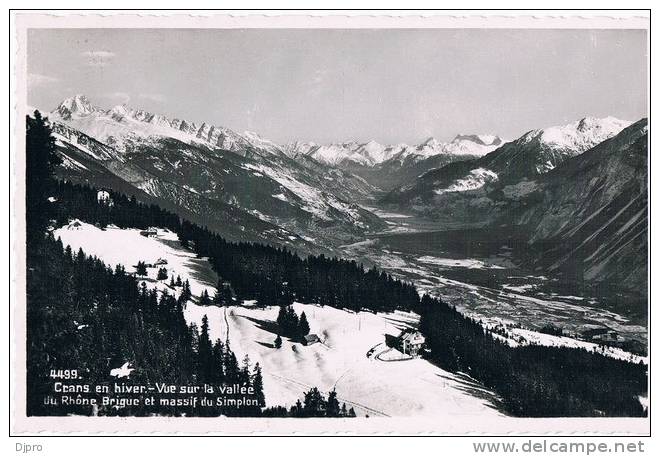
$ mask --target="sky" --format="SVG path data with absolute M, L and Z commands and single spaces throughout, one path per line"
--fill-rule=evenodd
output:
M 532 129 L 565 124 L 587 116 L 612 116 L 633 121 L 647 116 L 647 51 L 645 30 L 375 29 L 33 29 L 28 32 L 28 105 L 50 112 L 64 99 L 78 93 L 86 94 L 93 104 L 108 109 L 120 103 L 177 118 L 223 126 L 239 132 L 250 130 L 279 143 L 301 140 L 322 143 L 375 140 L 384 144 L 419 143 L 431 136 L 446 141 L 458 134 L 496 134 L 511 140 Z

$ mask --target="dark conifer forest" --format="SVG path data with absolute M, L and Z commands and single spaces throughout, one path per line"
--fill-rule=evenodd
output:
M 421 314 L 420 329 L 426 337 L 426 358 L 447 370 L 464 373 L 496 392 L 506 413 L 518 416 L 645 416 L 637 396 L 647 395 L 647 367 L 579 349 L 535 346 L 512 347 L 499 341 L 479 324 L 440 300 L 426 296 L 420 298 L 415 287 L 374 268 L 368 269 L 355 262 L 321 255 L 303 257 L 286 249 L 259 244 L 230 242 L 215 233 L 153 205 L 142 204 L 133 197 L 111 192 L 113 205 L 97 204 L 97 188 L 53 181 L 43 170 L 58 162 L 41 120 L 28 120 L 28 130 L 28 194 L 28 409 L 33 415 L 46 413 L 35 400 L 44 384 L 43 375 L 55 362 L 80 366 L 95 376 L 127 358 L 146 367 L 143 373 L 151 381 L 185 382 L 194 379 L 214 382 L 237 378 L 252 385 L 261 386 L 261 373 L 258 367 L 240 368 L 229 346 L 208 340 L 208 330 L 187 327 L 181 312 L 185 302 L 166 295 L 161 297 L 138 287 L 138 280 L 120 268 L 113 270 L 81 252 L 68 252 L 51 236 L 45 235 L 50 219 L 61 225 L 75 218 L 94 224 L 136 228 L 161 227 L 176 231 L 182 244 L 208 259 L 223 281 L 229 282 L 237 300 L 256 299 L 260 305 L 281 305 L 283 310 L 281 325 L 287 334 L 299 336 L 310 329 L 285 311 L 292 300 L 358 311 L 387 312 L 407 309 Z M 304 396 L 307 402 L 289 410 L 278 406 L 263 412 L 260 407 L 247 408 L 235 414 L 279 416 L 352 416 L 335 404 L 336 395 L 311 391 Z M 216 304 L 229 301 L 228 290 L 221 290 Z M 89 331 L 76 330 L 74 321 L 89 325 Z M 58 200 L 50 205 L 42 203 L 49 194 Z M 181 410 L 161 410 L 168 414 L 186 413 Z M 208 297 L 208 305 L 214 305 L 213 297 Z
M 429 351 L 428 358 L 449 371 L 466 373 L 500 395 L 502 405 L 507 412 L 517 416 L 549 417 L 572 416 L 643 416 L 647 413 L 641 406 L 639 396 L 647 394 L 647 367 L 642 364 L 634 364 L 582 349 L 530 345 L 513 348 L 497 340 L 477 322 L 463 315 L 440 300 L 424 296 L 421 300 L 420 310 L 421 316 L 420 329 L 426 337 L 426 344 Z

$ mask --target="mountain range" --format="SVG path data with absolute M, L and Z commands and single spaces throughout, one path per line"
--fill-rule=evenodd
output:
M 239 134 L 224 128 L 173 119 L 122 106 L 106 110 L 94 106 L 81 94 L 62 102 L 49 116 L 65 166 L 64 177 L 77 181 L 103 185 L 144 196 L 221 232 L 231 239 L 267 242 L 303 248 L 321 235 L 320 245 L 349 242 L 366 230 L 376 230 L 383 227 L 382 221 L 353 202 L 356 196 L 366 197 L 375 190 L 362 179 L 339 169 L 321 170 L 317 162 L 309 160 L 295 160 L 284 154 L 278 146 L 253 134 Z
M 617 134 L 632 122 L 607 117 L 603 119 L 585 118 L 567 125 L 529 131 L 517 139 L 504 144 L 492 152 L 480 158 L 455 162 L 427 172 L 412 181 L 389 192 L 382 200 L 386 203 L 401 208 L 407 208 L 435 218 L 461 219 L 466 222 L 485 222 L 489 220 L 488 214 L 497 216 L 499 211 L 498 200 L 490 198 L 492 191 L 533 179 L 555 168 L 568 159 L 575 157 Z
M 433 221 L 436 226 L 493 227 L 523 227 L 527 235 L 529 263 L 544 270 L 565 273 L 595 283 L 611 282 L 640 287 L 645 281 L 646 261 L 638 260 L 647 247 L 646 120 L 633 123 L 609 117 L 600 119 L 589 117 L 561 126 L 532 130 L 507 143 L 496 135 L 458 135 L 447 143 L 431 138 L 417 145 L 385 145 L 352 141 L 323 145 L 300 141 L 281 145 L 250 132 L 238 133 L 224 127 L 167 117 L 122 105 L 107 110 L 94 105 L 82 94 L 66 99 L 48 114 L 64 164 L 59 173 L 62 178 L 121 191 L 149 203 L 155 203 L 214 230 L 231 240 L 264 242 L 306 252 L 336 253 L 339 246 L 361 241 L 388 228 L 388 222 L 365 207 L 394 210 Z
M 390 190 L 411 180 L 427 171 L 438 168 L 454 161 L 467 160 L 482 156 L 494 150 L 504 142 L 500 137 L 493 135 L 457 135 L 451 142 L 441 142 L 432 137 L 417 145 L 398 144 L 394 145 L 382 145 L 373 140 L 366 143 L 353 142 L 319 145 L 312 143 L 294 142 L 285 146 L 286 153 L 293 157 L 311 157 L 320 162 L 344 169 L 362 177 L 374 186 L 383 190 Z

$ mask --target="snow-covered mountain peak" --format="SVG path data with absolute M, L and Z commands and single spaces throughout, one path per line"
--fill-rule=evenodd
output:
M 556 150 L 566 150 L 581 153 L 601 142 L 614 136 L 626 127 L 632 124 L 630 121 L 622 120 L 609 116 L 604 118 L 586 117 L 580 120 L 561 126 L 557 126 L 531 131 L 522 136 L 518 141 L 523 144 L 534 141 L 539 142 L 541 146 Z
M 314 143 L 294 142 L 284 147 L 290 156 L 300 155 L 308 155 L 320 162 L 333 165 L 348 164 L 356 164 L 371 167 L 391 161 L 402 162 L 406 160 L 419 161 L 439 154 L 482 156 L 494 150 L 503 142 L 497 135 L 459 135 L 450 142 L 442 142 L 431 136 L 417 145 L 400 144 L 390 145 L 384 145 L 374 140 L 363 143 L 351 141 L 320 146 Z
M 251 131 L 241 135 L 229 129 L 204 122 L 200 124 L 186 119 L 170 119 L 163 115 L 153 113 L 125 105 L 119 105 L 107 110 L 92 105 L 84 95 L 76 95 L 63 101 L 50 115 L 53 120 L 65 123 L 102 142 L 111 143 L 119 150 L 123 150 L 122 146 L 127 138 L 139 138 L 160 137 L 173 138 L 188 143 L 213 149 L 218 148 L 243 153 L 248 148 L 273 153 L 282 153 L 283 148 Z
M 69 118 L 73 116 L 83 116 L 88 115 L 96 111 L 98 109 L 91 105 L 91 104 L 86 96 L 82 94 L 77 94 L 62 101 L 56 109 L 59 115 L 63 118 Z
M 115 120 L 120 121 L 124 119 L 126 117 L 130 115 L 130 111 L 127 106 L 124 104 L 123 105 L 119 105 L 115 106 L 108 112 Z

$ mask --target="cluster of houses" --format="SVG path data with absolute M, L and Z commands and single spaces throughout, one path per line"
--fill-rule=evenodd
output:
M 405 329 L 396 337 L 390 335 L 386 335 L 386 344 L 391 347 L 395 348 L 402 353 L 411 357 L 420 357 L 424 348 L 425 338 L 419 331 L 412 329 Z M 310 333 L 310 334 L 304 336 L 302 342 L 304 346 L 307 346 L 322 342 L 317 334 Z
M 586 330 L 582 332 L 582 337 L 586 340 L 598 343 L 607 343 L 612 344 L 621 343 L 625 341 L 625 339 L 619 335 L 616 331 L 608 328 L 592 328 Z

